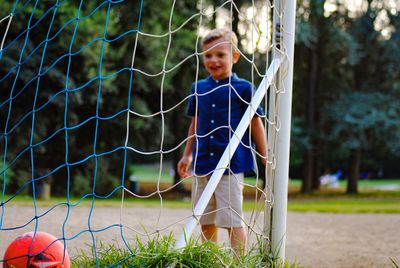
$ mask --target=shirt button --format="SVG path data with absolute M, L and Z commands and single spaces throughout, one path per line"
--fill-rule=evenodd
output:
M 211 134 L 210 139 L 213 139 L 215 137 L 212 135 Z
M 214 123 L 214 120 L 209 121 L 212 123 Z
M 211 152 L 210 155 L 211 156 L 213 156 L 215 154 Z
M 217 106 L 214 104 L 212 104 L 213 109 L 215 107 Z

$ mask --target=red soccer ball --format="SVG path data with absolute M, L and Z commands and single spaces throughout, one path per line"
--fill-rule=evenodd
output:
M 64 247 L 63 243 L 59 241 L 54 236 L 44 232 L 36 232 L 34 236 L 34 232 L 29 232 L 17 237 L 8 247 L 4 255 L 3 261 L 3 268 L 70 268 L 70 262 L 68 254 Z

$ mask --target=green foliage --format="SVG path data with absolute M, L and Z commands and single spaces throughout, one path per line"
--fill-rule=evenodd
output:
M 121 180 L 116 175 L 111 172 L 110 164 L 111 162 L 106 159 L 102 158 L 97 158 L 97 170 L 96 167 L 96 162 L 92 159 L 84 172 L 76 174 L 72 179 L 71 188 L 70 192 L 72 196 L 78 197 L 87 194 L 92 193 L 94 188 L 94 193 L 101 196 L 105 196 L 109 194 L 121 185 Z M 113 196 L 120 196 L 121 191 L 117 191 Z
M 0 190 L 3 195 L 3 190 L 5 190 L 4 193 L 6 193 L 10 184 L 11 184 L 14 178 L 14 173 L 11 169 L 7 169 L 7 166 L 3 164 L 5 163 L 3 162 L 4 161 L 0 162 L 0 172 L 1 176 L 0 177 Z M 6 184 L 4 187 L 4 183 L 6 180 Z M 0 158 L 1 159 L 3 159 L 3 157 Z
M 0 192 L 6 194 L 12 194 L 19 190 L 20 190 L 20 194 L 27 194 L 31 186 L 30 180 L 31 176 L 30 172 L 23 170 L 18 170 L 14 171 L 8 164 L 4 165 L 4 162 L 0 162 Z M 7 184 L 4 186 L 4 182 Z M 3 157 L 0 158 L 3 159 Z
M 150 1 L 144 1 L 140 15 L 141 1 L 117 1 L 112 2 L 84 1 L 79 10 L 79 1 L 57 6 L 51 0 L 26 3 L 17 2 L 12 25 L 7 36 L 0 66 L 0 103 L 7 103 L 0 108 L 0 134 L 8 132 L 7 137 L 0 136 L 2 149 L 6 138 L 8 143 L 7 159 L 10 163 L 19 156 L 10 168 L 15 171 L 42 168 L 54 169 L 66 162 L 75 163 L 94 154 L 125 146 L 126 133 L 126 114 L 106 121 L 97 119 L 114 115 L 118 112 L 129 109 L 135 113 L 130 115 L 128 146 L 145 152 L 174 149 L 185 137 L 189 121 L 184 115 L 187 94 L 199 70 L 199 79 L 207 75 L 195 56 L 199 17 L 192 16 L 199 11 L 195 1 L 161 1 L 155 5 Z M 293 165 L 302 166 L 304 151 L 313 150 L 323 166 L 345 161 L 348 149 L 363 144 L 365 149 L 363 162 L 397 171 L 392 155 L 400 151 L 397 146 L 399 109 L 393 104 L 400 97 L 400 20 L 397 12 L 386 10 L 384 5 L 370 5 L 366 12 L 350 18 L 344 2 L 335 2 L 337 10 L 329 15 L 324 11 L 325 0 L 298 1 L 294 82 L 293 123 Z M 121 182 L 124 153 L 116 153 L 106 159 L 108 179 L 116 181 L 104 183 L 100 179 L 98 187 L 110 187 Z M 86 189 L 84 178 L 92 178 L 95 170 L 87 165 L 75 165 L 70 171 L 73 185 L 80 185 Z M 384 37 L 375 26 L 379 12 L 387 12 L 390 34 Z M 57 176 L 57 184 L 53 188 L 56 194 L 65 194 L 68 173 L 63 170 Z M 127 162 L 160 161 L 157 155 L 144 156 L 129 150 Z M 235 66 L 235 70 L 241 77 L 250 78 L 251 69 L 244 60 Z M 13 1 L 2 1 L 1 19 L 13 10 Z M 30 139 L 35 145 L 49 138 L 48 142 L 33 148 L 34 164 L 30 159 Z M 215 23 L 215 15 L 203 20 L 204 28 Z M 250 5 L 245 1 L 235 1 L 236 6 L 243 11 Z M 169 160 L 180 155 L 179 149 L 163 156 Z M 204 5 L 223 5 L 224 1 L 206 1 Z M 31 178 L 27 175 L 17 176 L 22 183 Z M 151 118 L 136 115 L 150 115 L 160 111 L 164 112 Z M 314 108 L 314 118 L 308 118 L 310 106 Z M 30 33 L 24 32 L 32 15 Z M 32 110 L 35 110 L 35 123 L 32 130 Z M 376 97 L 386 103 L 387 107 L 373 99 Z M 16 183 L 13 190 L 18 190 L 21 183 Z M 87 121 L 78 130 L 73 128 Z M 133 51 L 136 55 L 131 69 Z M 264 3 L 255 1 L 257 8 Z M 256 54 L 255 59 L 266 58 Z M 314 94 L 310 94 L 310 88 L 314 88 Z M 5 29 L 2 22 L 0 32 Z M 18 63 L 21 55 L 21 69 Z
M 81 174 L 77 174 L 73 179 L 72 185 L 71 187 L 70 194 L 73 196 L 81 196 L 85 194 L 87 194 L 91 192 L 90 178 L 86 176 Z
M 373 144 L 372 140 L 376 140 L 383 136 L 386 138 L 382 145 L 393 151 L 395 153 L 399 151 L 395 137 L 400 133 L 400 129 L 398 101 L 387 94 L 376 92 L 366 93 L 356 92 L 339 99 L 327 109 L 327 114 L 333 119 L 332 126 L 331 139 L 335 140 L 339 137 L 342 142 L 342 146 L 350 148 L 358 148 L 369 144 Z
M 249 251 L 247 255 L 237 258 L 232 251 L 212 242 L 201 243 L 193 240 L 188 241 L 186 247 L 181 250 L 177 250 L 173 249 L 176 240 L 170 235 L 168 236 L 160 236 L 155 238 L 151 238 L 145 243 L 138 238 L 134 246 L 131 246 L 130 250 L 119 248 L 114 245 L 108 245 L 100 244 L 97 255 L 97 260 L 91 256 L 82 251 L 81 255 L 72 261 L 72 267 L 89 267 L 94 266 L 107 267 L 115 265 L 119 267 L 157 267 L 161 268 L 168 267 L 194 267 L 198 268 L 203 267 L 205 268 L 210 267 L 230 267 L 234 268 L 245 267 L 253 268 L 260 267 L 300 267 L 299 265 L 275 260 L 261 248 L 260 242 L 255 249 Z
M 296 36 L 295 40 L 296 44 L 303 44 L 305 47 L 310 48 L 314 47 L 317 41 L 317 34 L 316 30 L 311 24 L 309 21 L 299 20 L 296 26 Z
M 362 56 L 363 52 L 360 48 L 354 37 L 350 33 L 343 29 L 339 27 L 331 29 L 333 30 L 327 33 L 331 35 L 332 48 L 335 50 L 330 51 L 330 55 L 334 57 L 337 55 L 341 55 L 341 58 L 338 58 L 337 61 L 340 65 L 349 66 L 353 66 L 357 64 Z
M 350 16 L 345 2 L 335 2 L 336 10 L 330 13 L 320 11 L 326 1 L 298 1 L 298 21 L 297 25 L 294 72 L 293 145 L 296 163 L 301 164 L 306 151 L 312 152 L 316 166 L 315 178 L 317 178 L 324 167 L 347 169 L 349 150 L 362 147 L 364 152 L 361 161 L 363 170 L 390 170 L 392 175 L 398 174 L 400 170 L 394 167 L 394 160 L 399 150 L 397 141 L 400 134 L 398 120 L 400 113 L 398 108 L 400 77 L 399 66 L 400 66 L 399 20 L 398 11 L 386 9 L 385 5 L 372 5 L 369 0 L 367 10 Z M 377 18 L 380 13 L 387 13 L 389 20 L 385 28 L 391 33 L 385 36 L 377 27 Z
M 111 168 L 110 167 L 111 161 L 105 161 L 105 160 L 101 158 L 100 157 L 98 161 L 99 161 L 95 179 L 93 183 L 93 187 L 95 187 L 95 193 L 99 195 L 106 195 L 110 194 L 113 190 L 120 186 L 121 184 L 120 178 L 117 177 L 116 174 L 110 172 Z M 119 195 L 121 194 L 121 190 L 115 194 Z
M 13 160 L 19 155 L 21 161 L 15 161 L 11 168 L 17 170 L 29 170 L 34 163 L 34 169 L 41 168 L 55 169 L 64 163 L 67 153 L 69 163 L 78 162 L 96 152 L 105 152 L 124 145 L 126 133 L 126 114 L 107 121 L 96 120 L 95 117 L 110 117 L 123 110 L 128 109 L 146 115 L 173 107 L 188 94 L 196 66 L 190 60 L 182 61 L 195 51 L 196 30 L 197 20 L 185 21 L 197 11 L 195 3 L 180 2 L 175 4 L 171 26 L 173 30 L 183 26 L 179 31 L 168 36 L 170 14 L 172 2 L 162 1 L 155 7 L 151 2 L 143 1 L 142 20 L 139 20 L 139 2 L 120 1 L 116 3 L 86 1 L 79 9 L 79 2 L 58 5 L 47 1 L 38 1 L 38 3 L 18 4 L 6 41 L 0 69 L 0 78 L 7 76 L 0 85 L 0 103 L 7 103 L 0 108 L 0 132 L 9 131 L 7 158 Z M 128 145 L 143 151 L 155 150 L 160 147 L 161 133 L 161 116 L 150 118 L 130 116 L 130 133 L 134 133 Z M 103 193 L 121 183 L 121 172 L 125 154 L 115 153 L 103 161 L 106 168 L 98 167 L 99 178 L 96 182 L 96 191 Z M 183 139 L 184 132 L 175 133 L 175 124 L 183 120 L 184 104 L 164 115 L 164 146 L 171 147 L 178 145 L 177 139 Z M 93 178 L 95 171 L 90 164 L 84 164 L 70 170 L 74 194 L 87 191 L 87 178 Z M 62 170 L 57 176 L 57 183 L 53 189 L 55 194 L 65 194 L 67 174 Z M 130 68 L 136 38 L 138 42 L 133 69 L 159 75 L 155 77 L 144 76 L 135 71 L 120 70 Z M 34 144 L 44 142 L 40 146 L 36 146 L 33 151 L 35 162 L 31 163 L 29 159 L 31 135 Z M 11 12 L 14 3 L 7 2 L 2 5 L 2 12 Z M 133 30 L 139 30 L 143 33 L 165 35 L 159 38 L 148 37 Z M 33 130 L 31 113 L 37 108 Z M 160 94 L 164 95 L 164 107 L 160 107 Z M 136 160 L 138 156 L 132 152 L 128 161 Z M 166 55 L 169 37 L 173 44 Z M 25 32 L 32 14 L 31 29 Z M 68 132 L 62 130 L 64 126 L 71 128 Z M 21 50 L 21 69 L 18 64 Z M 172 70 L 179 62 L 181 67 Z M 19 76 L 13 75 L 19 69 Z M 35 106 L 33 101 L 38 93 Z M 84 123 L 79 129 L 73 128 Z M 38 80 L 39 71 L 43 74 Z M 5 137 L 1 136 L 2 146 Z M 27 181 L 30 177 L 20 178 Z M 168 73 L 163 73 L 164 66 Z

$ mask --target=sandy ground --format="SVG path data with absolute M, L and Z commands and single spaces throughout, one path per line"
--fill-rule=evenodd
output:
M 400 263 L 400 214 L 354 214 L 288 213 L 286 256 L 291 262 L 295 261 L 307 267 L 392 267 L 390 257 Z M 2 256 L 8 244 L 19 234 L 37 229 L 51 233 L 58 237 L 66 236 L 68 250 L 71 256 L 76 256 L 81 249 L 87 250 L 93 243 L 93 239 L 107 243 L 111 242 L 124 245 L 121 234 L 121 229 L 124 238 L 131 238 L 138 234 L 146 238 L 146 231 L 150 233 L 157 230 L 162 234 L 173 232 L 177 237 L 183 225 L 191 214 L 191 210 L 173 209 L 143 208 L 122 208 L 122 214 L 120 208 L 95 207 L 91 212 L 90 207 L 71 207 L 68 212 L 65 206 L 58 206 L 50 210 L 46 208 L 39 208 L 37 212 L 38 220 L 34 218 L 35 212 L 32 207 L 16 207 L 6 207 L 2 220 L 2 229 L 0 233 L 0 255 Z M 257 222 L 253 226 L 254 230 L 258 231 L 262 229 L 262 215 L 255 221 L 249 212 L 245 217 L 248 222 Z M 227 242 L 227 236 L 224 232 L 222 240 Z M 22 227 L 16 230 L 4 230 L 8 228 L 15 229 L 15 227 Z M 119 228 L 121 222 L 125 228 Z M 89 232 L 89 228 L 95 232 Z M 198 227 L 195 234 L 198 235 Z

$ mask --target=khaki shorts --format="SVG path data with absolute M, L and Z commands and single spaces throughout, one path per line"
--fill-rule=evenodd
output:
M 245 225 L 243 221 L 243 180 L 244 176 L 242 172 L 239 174 L 223 175 L 203 214 L 200 219 L 200 225 L 207 225 L 214 224 L 218 227 L 225 228 L 238 227 L 242 227 Z M 203 177 L 194 177 L 192 184 L 192 200 L 193 208 L 199 199 L 211 176 L 205 176 Z

